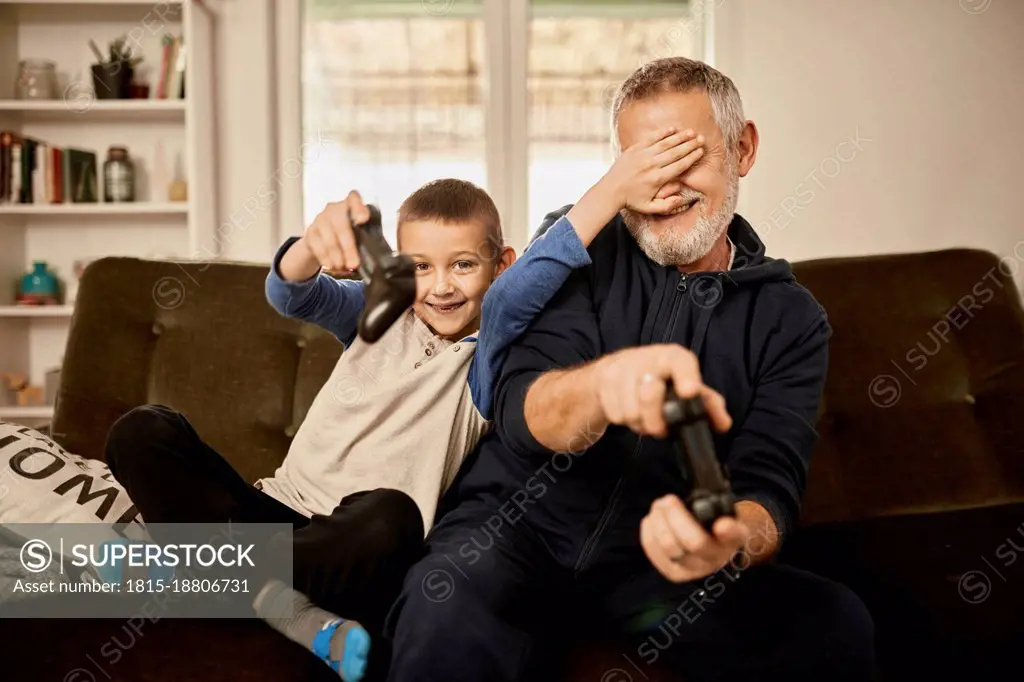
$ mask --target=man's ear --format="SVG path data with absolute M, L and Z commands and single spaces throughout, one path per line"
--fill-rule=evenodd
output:
M 496 277 L 501 274 L 516 261 L 517 256 L 515 250 L 509 246 L 504 246 L 497 262 L 494 276 Z
M 755 163 L 759 142 L 759 136 L 757 128 L 753 121 L 748 120 L 745 124 L 738 141 L 738 175 L 745 178 Z

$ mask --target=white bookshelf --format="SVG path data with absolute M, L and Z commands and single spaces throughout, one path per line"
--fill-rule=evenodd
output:
M 213 44 L 215 14 L 195 0 L 151 2 L 135 0 L 0 0 L 0 130 L 9 130 L 53 145 L 93 151 L 97 160 L 97 191 L 101 203 L 0 204 L 0 372 L 27 373 L 32 384 L 42 386 L 46 372 L 62 364 L 77 284 L 73 264 L 109 256 L 208 260 L 217 251 L 216 234 L 215 118 Z M 94 96 L 89 66 L 97 61 L 88 44 L 91 37 L 105 54 L 110 41 L 125 34 L 144 60 L 136 70 L 137 80 L 150 84 L 150 99 L 106 100 Z M 14 305 L 15 285 L 36 261 L 45 261 L 61 281 L 68 298 L 62 306 L 24 307 Z M 110 146 L 125 146 L 136 168 L 136 202 L 121 204 L 103 204 L 102 166 Z M 46 58 L 57 62 L 59 100 L 25 101 L 15 99 L 15 79 L 21 59 Z M 187 55 L 185 71 L 185 99 L 154 99 L 162 58 L 161 37 L 166 33 L 183 36 Z M 52 407 L 0 407 L 0 419 L 33 423 L 52 417 Z M 172 202 L 167 191 L 176 174 L 184 177 L 189 188 L 187 201 Z

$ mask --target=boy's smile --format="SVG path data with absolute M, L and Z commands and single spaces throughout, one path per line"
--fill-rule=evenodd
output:
M 424 303 L 438 314 L 445 315 L 451 314 L 459 310 L 465 303 L 465 301 L 461 301 L 452 303 L 435 303 L 428 300 Z

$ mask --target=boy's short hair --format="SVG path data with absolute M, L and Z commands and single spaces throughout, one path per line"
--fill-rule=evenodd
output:
M 482 257 L 497 261 L 504 245 L 500 216 L 493 201 L 486 191 L 471 182 L 453 178 L 445 178 L 428 182 L 411 194 L 401 205 L 398 212 L 398 229 L 405 222 L 423 220 L 433 220 L 448 223 L 478 221 L 485 226 L 488 243 L 480 245 L 478 252 Z

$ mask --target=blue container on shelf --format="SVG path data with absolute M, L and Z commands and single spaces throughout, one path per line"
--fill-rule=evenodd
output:
M 32 270 L 21 278 L 17 300 L 18 304 L 31 305 L 53 305 L 59 303 L 60 286 L 57 277 L 48 269 L 46 261 L 34 261 Z

